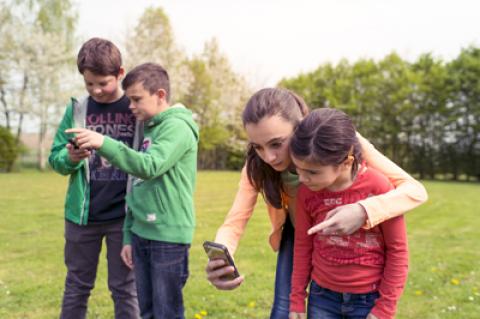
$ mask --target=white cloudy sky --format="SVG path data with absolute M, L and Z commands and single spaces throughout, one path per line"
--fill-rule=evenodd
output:
M 213 37 L 218 39 L 222 50 L 229 58 L 236 71 L 242 73 L 255 86 L 274 85 L 280 78 L 312 70 L 321 63 L 336 62 L 342 57 L 353 61 L 359 58 L 381 58 L 394 50 L 406 59 L 414 60 L 420 53 L 428 52 L 447 60 L 456 56 L 462 47 L 473 45 L 480 46 L 480 1 L 476 0 L 265 0 L 176 0 L 164 1 L 139 0 L 129 1 L 107 0 L 80 0 L 78 5 L 79 13 L 79 36 L 84 39 L 94 36 L 106 37 L 121 45 L 124 40 L 126 30 L 134 26 L 147 6 L 161 6 L 170 18 L 178 44 L 191 54 L 200 52 L 205 41 Z

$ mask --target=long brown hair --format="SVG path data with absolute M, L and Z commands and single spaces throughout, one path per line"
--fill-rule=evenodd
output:
M 306 114 L 308 114 L 308 108 L 303 99 L 292 92 L 288 90 L 280 88 L 265 88 L 255 93 L 249 100 L 246 105 L 242 115 L 243 125 L 250 124 L 258 124 L 263 118 L 277 115 L 293 125 L 294 129 Z M 268 164 L 263 161 L 252 146 L 249 146 L 247 153 L 247 175 L 251 184 L 261 193 L 269 204 L 277 208 L 282 208 L 282 195 L 284 191 L 283 183 L 281 177 L 281 172 L 276 171 Z
M 346 160 L 349 156 L 353 156 L 352 175 L 353 179 L 362 160 L 361 148 L 358 140 L 356 136 L 356 131 L 353 123 L 347 114 L 339 110 L 331 108 L 321 108 L 313 111 L 298 125 L 290 141 L 290 151 L 293 156 L 308 162 L 319 163 L 322 165 L 339 165 Z

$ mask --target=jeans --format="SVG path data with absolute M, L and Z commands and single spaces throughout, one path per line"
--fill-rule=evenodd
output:
M 313 319 L 341 319 L 345 318 L 352 319 L 365 319 L 375 304 L 375 300 L 379 297 L 379 293 L 376 291 L 362 294 L 342 293 L 332 291 L 321 287 L 312 280 L 310 287 L 310 291 L 308 301 L 308 318 Z
M 133 272 L 125 266 L 120 257 L 122 246 L 122 231 L 123 219 L 114 222 L 97 224 L 90 224 L 82 226 L 66 221 L 65 226 L 65 238 L 64 259 L 67 271 L 60 319 L 82 319 L 86 317 L 88 299 L 95 282 L 99 257 L 101 251 L 103 238 L 106 238 L 108 277 L 108 285 L 114 304 L 115 319 L 124 319 L 139 318 L 139 312 Z
M 289 297 L 291 289 L 291 277 L 293 269 L 293 258 L 294 236 L 294 229 L 289 218 L 287 217 L 282 234 L 282 238 L 278 254 L 275 281 L 275 285 L 274 300 L 270 317 L 270 319 L 288 319 L 289 313 Z
M 188 278 L 188 259 L 190 244 L 185 244 L 171 243 L 145 239 L 133 234 L 132 241 L 133 260 L 136 279 L 138 297 L 141 315 L 142 319 L 184 319 L 184 310 L 182 290 Z

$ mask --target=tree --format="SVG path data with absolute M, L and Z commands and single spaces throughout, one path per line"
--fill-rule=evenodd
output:
M 21 148 L 15 139 L 15 138 L 7 128 L 0 127 L 0 171 L 4 170 L 7 172 L 11 172 L 13 168 L 14 163 L 20 152 Z
M 189 63 L 190 71 L 193 76 L 193 80 L 186 95 L 182 98 L 195 113 L 200 127 L 199 160 L 199 167 L 219 169 L 232 168 L 238 168 L 238 163 L 243 161 L 245 146 L 240 112 L 250 92 L 243 78 L 233 71 L 226 56 L 221 53 L 216 39 L 213 39 L 205 44 L 202 54 L 193 58 Z
M 463 173 L 469 176 L 475 177 L 480 180 L 480 48 L 471 47 L 462 50 L 459 56 L 447 65 L 449 82 L 451 86 L 450 96 L 448 104 L 452 121 L 447 128 L 449 132 L 450 144 L 450 150 L 454 149 L 454 152 L 448 152 L 450 157 L 455 156 L 452 160 L 452 167 L 454 170 L 454 179 L 458 178 L 459 173 Z
M 68 79 L 72 72 L 74 55 L 72 51 L 74 40 L 73 34 L 76 18 L 71 1 L 55 0 L 10 1 L 7 7 L 12 8 L 6 29 L 6 36 L 0 43 L 6 50 L 2 60 L 7 62 L 10 68 L 5 73 L 3 91 L 0 91 L 5 110 L 18 114 L 17 141 L 21 134 L 24 115 L 28 113 L 32 117 L 39 123 L 38 163 L 40 169 L 44 169 L 46 165 L 46 153 L 45 137 L 50 126 L 56 122 L 60 109 L 67 100 L 66 93 L 71 92 Z
M 160 64 L 168 71 L 172 88 L 171 101 L 178 101 L 186 92 L 191 81 L 192 76 L 189 71 L 186 55 L 178 47 L 175 41 L 174 34 L 168 17 L 161 7 L 150 7 L 145 10 L 133 32 L 127 35 L 126 46 L 126 61 L 127 70 L 143 62 L 151 62 Z

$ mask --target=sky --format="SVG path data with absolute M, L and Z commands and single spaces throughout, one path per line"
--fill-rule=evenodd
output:
M 162 1 L 141 0 L 129 1 L 107 0 L 81 0 L 78 4 L 79 19 L 78 36 L 85 40 L 94 36 L 109 38 L 122 48 L 127 30 L 133 28 L 144 11 L 149 6 L 161 6 L 169 17 L 178 45 L 191 55 L 201 52 L 205 42 L 214 37 L 218 40 L 222 53 L 226 54 L 235 71 L 245 76 L 253 87 L 274 86 L 282 77 L 290 77 L 313 70 L 321 64 L 328 62 L 336 63 L 344 57 L 352 62 L 362 58 L 380 59 L 394 51 L 407 60 L 414 61 L 420 54 L 430 52 L 436 57 L 448 60 L 455 58 L 461 49 L 471 45 L 480 46 L 480 1 L 476 0 L 298 0 L 291 1 L 285 0 L 178 0 Z

